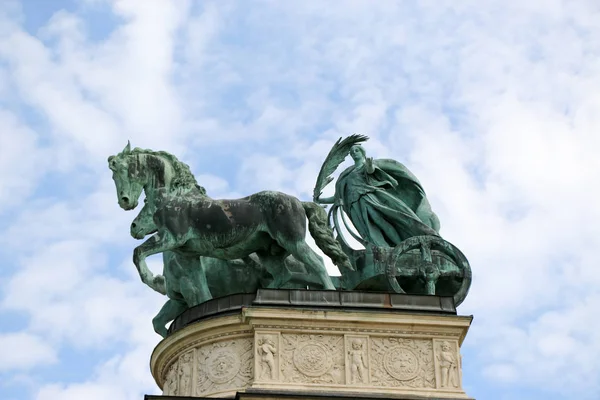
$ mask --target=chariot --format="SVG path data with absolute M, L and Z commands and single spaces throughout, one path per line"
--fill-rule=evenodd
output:
M 453 296 L 456 307 L 463 302 L 468 293 L 472 278 L 471 268 L 465 256 L 456 246 L 438 236 L 416 236 L 408 238 L 395 247 L 382 247 L 371 245 L 353 232 L 340 206 L 334 205 L 329 212 L 329 224 L 335 230 L 337 239 L 349 258 L 355 270 L 343 270 L 337 286 L 344 290 L 381 291 L 400 293 L 446 296 Z M 365 248 L 360 250 L 353 249 L 340 226 L 341 219 L 349 235 Z

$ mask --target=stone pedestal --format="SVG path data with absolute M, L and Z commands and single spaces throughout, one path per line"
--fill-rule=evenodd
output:
M 462 388 L 462 376 L 460 348 L 473 317 L 457 316 L 451 298 L 350 292 L 277 290 L 261 290 L 255 295 L 238 295 L 214 300 L 187 311 L 174 322 L 170 335 L 155 348 L 151 360 L 151 371 L 164 396 L 147 396 L 148 399 L 169 399 L 175 396 L 257 399 L 293 398 L 304 399 L 320 398 L 469 399 Z

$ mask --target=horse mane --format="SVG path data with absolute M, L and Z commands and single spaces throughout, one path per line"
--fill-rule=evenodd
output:
M 130 153 L 136 155 L 151 155 L 163 158 L 170 162 L 176 175 L 171 182 L 172 186 L 176 189 L 183 189 L 191 187 L 195 187 L 200 191 L 202 195 L 206 195 L 206 191 L 204 187 L 200 186 L 191 171 L 189 165 L 179 160 L 173 155 L 164 151 L 155 151 L 148 149 L 144 149 L 135 147 Z

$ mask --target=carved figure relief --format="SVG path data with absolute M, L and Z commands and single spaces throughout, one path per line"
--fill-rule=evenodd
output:
M 376 386 L 387 386 L 419 388 L 435 388 L 435 373 L 433 359 L 433 345 L 431 341 L 399 338 L 371 338 L 372 384 Z
M 349 384 L 363 384 L 368 383 L 368 361 L 366 353 L 367 345 L 367 338 L 347 338 L 350 344 L 350 348 L 347 352 L 348 357 L 347 361 L 349 374 Z
M 258 339 L 257 344 L 258 369 L 257 374 L 258 379 L 263 380 L 276 380 L 278 374 L 275 356 L 277 353 L 277 346 L 275 340 L 272 336 L 265 336 Z
M 178 373 L 179 379 L 179 396 L 190 396 L 192 393 L 192 379 L 193 357 L 193 351 L 188 352 L 181 356 L 179 363 Z
M 282 354 L 282 373 L 284 382 L 319 383 L 328 383 L 343 384 L 345 379 L 344 362 L 344 348 L 342 336 L 322 335 L 288 334 L 282 334 L 283 345 Z
M 173 396 L 178 395 L 178 367 L 177 362 L 174 362 L 168 370 L 166 375 L 164 384 L 163 395 L 171 395 Z
M 239 388 L 247 386 L 250 382 L 252 378 L 252 366 L 253 358 L 252 347 L 252 342 L 250 338 L 243 338 L 230 341 L 215 343 L 199 347 L 197 350 L 197 360 L 198 372 L 196 394 L 200 396 L 209 392 L 211 393 L 231 389 Z
M 459 388 L 459 378 L 458 374 L 459 370 L 458 359 L 452 346 L 448 341 L 444 341 L 439 344 L 439 349 L 437 353 L 437 357 L 440 380 L 440 386 L 443 388 Z

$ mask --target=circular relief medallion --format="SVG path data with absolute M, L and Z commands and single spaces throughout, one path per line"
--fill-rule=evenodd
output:
M 293 356 L 293 361 L 295 366 L 302 374 L 315 377 L 320 376 L 327 372 L 331 367 L 332 361 L 328 354 L 327 348 L 320 343 L 306 343 L 294 351 Z
M 418 375 L 419 367 L 419 362 L 415 353 L 411 350 L 405 347 L 398 346 L 391 349 L 386 352 L 383 358 L 383 364 L 387 372 L 393 377 L 399 380 L 404 381 L 413 379 Z
M 239 372 L 241 365 L 241 361 L 238 355 L 230 349 L 223 348 L 219 349 L 215 349 L 208 357 L 206 363 L 206 374 L 211 381 L 218 384 L 225 383 L 234 378 Z

